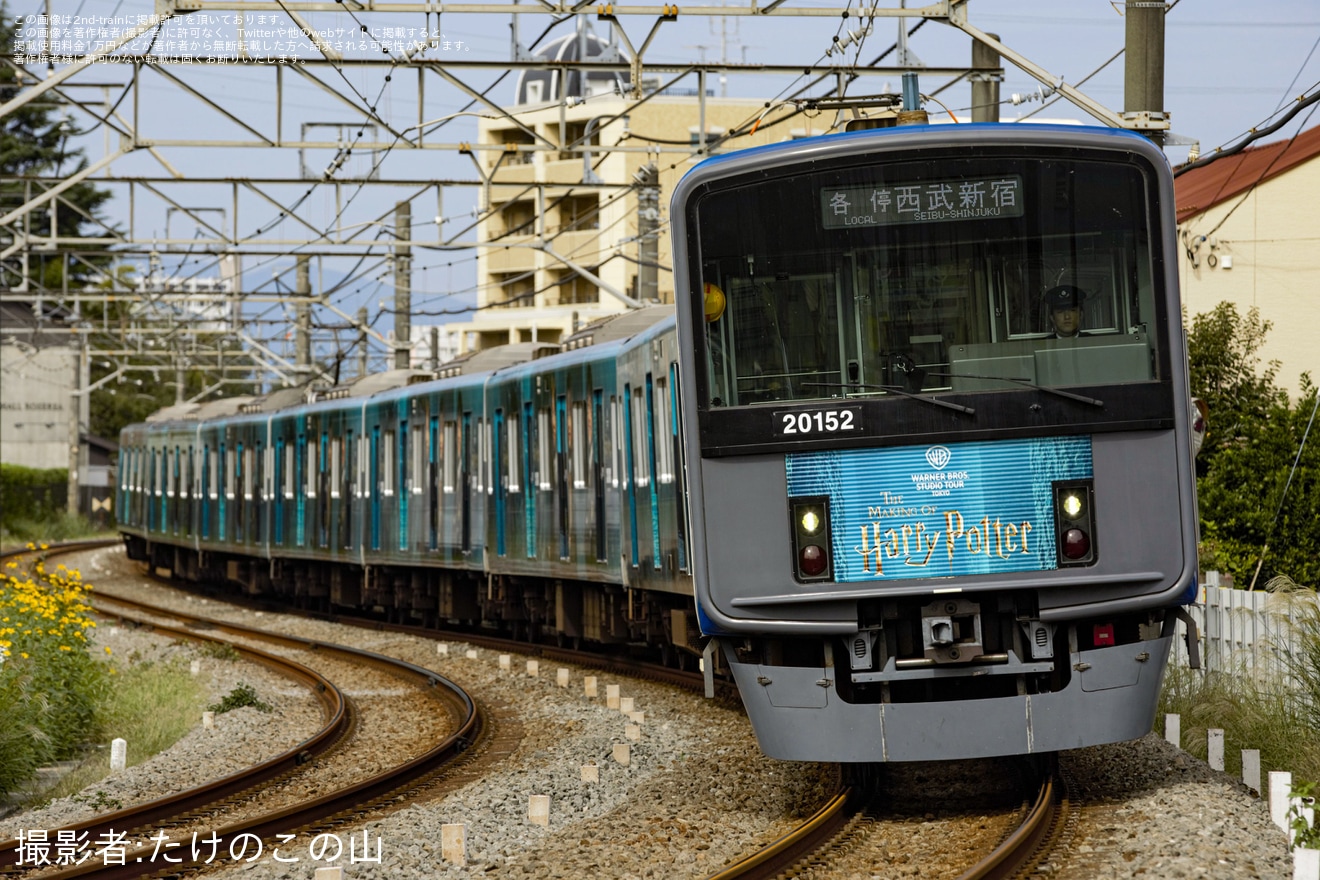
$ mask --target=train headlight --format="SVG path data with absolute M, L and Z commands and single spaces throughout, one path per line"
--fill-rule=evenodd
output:
M 1093 500 L 1094 496 L 1092 480 L 1057 482 L 1053 486 L 1056 544 L 1059 566 L 1090 565 L 1096 561 L 1095 531 L 1093 513 Z
M 790 513 L 792 525 L 794 570 L 796 579 L 801 582 L 811 582 L 829 580 L 832 576 L 831 554 L 830 547 L 828 498 L 824 497 L 794 499 L 790 500 Z

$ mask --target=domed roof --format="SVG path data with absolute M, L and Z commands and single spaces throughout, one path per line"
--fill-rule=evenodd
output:
M 521 73 L 517 82 L 515 103 L 519 104 L 557 102 L 568 96 L 583 98 L 597 94 L 623 91 L 629 80 L 621 73 L 602 71 L 585 72 L 577 70 L 526 70 Z M 572 62 L 582 59 L 625 60 L 617 46 L 607 42 L 588 29 L 584 28 L 558 38 L 538 49 L 534 54 L 538 60 L 557 62 Z

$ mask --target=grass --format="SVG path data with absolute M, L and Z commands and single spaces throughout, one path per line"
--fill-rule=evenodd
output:
M 1299 613 L 1293 628 L 1297 650 L 1289 652 L 1276 645 L 1284 665 L 1283 675 L 1271 676 L 1242 669 L 1218 673 L 1170 667 L 1166 672 L 1159 713 L 1177 713 L 1181 718 L 1183 748 L 1202 759 L 1206 757 L 1208 729 L 1224 730 L 1226 772 L 1241 778 L 1241 749 L 1259 749 L 1263 777 L 1270 771 L 1290 771 L 1295 782 L 1320 780 L 1320 681 L 1320 612 L 1311 590 L 1299 590 Z
M 38 520 L 16 519 L 7 521 L 4 528 L 0 530 L 0 540 L 7 546 L 13 544 L 21 545 L 27 542 L 39 542 L 51 543 L 79 539 L 111 536 L 114 532 L 114 525 L 107 529 L 99 529 L 91 521 L 80 515 L 61 514 L 50 518 Z
M 114 683 L 107 700 L 98 708 L 97 727 L 102 731 L 106 743 L 115 738 L 124 738 L 128 745 L 127 763 L 130 767 L 139 764 L 173 744 L 198 722 L 205 696 L 202 686 L 190 673 L 187 662 L 176 658 L 166 662 L 142 662 L 118 671 L 112 678 Z M 52 788 L 41 795 L 42 800 L 72 795 L 104 778 L 109 772 L 109 754 L 108 748 L 96 750 Z M 113 803 L 92 801 L 92 805 L 113 808 Z

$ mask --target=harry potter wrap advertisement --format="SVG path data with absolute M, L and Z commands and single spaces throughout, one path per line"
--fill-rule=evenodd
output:
M 1053 569 L 1057 567 L 1052 482 L 1092 478 L 1091 437 L 1081 436 L 798 453 L 785 456 L 789 497 L 828 496 L 835 582 L 849 582 L 972 575 Z

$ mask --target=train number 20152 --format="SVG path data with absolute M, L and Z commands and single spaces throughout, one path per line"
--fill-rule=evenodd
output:
M 860 429 L 860 408 L 845 408 L 847 409 L 791 412 L 775 412 L 775 417 L 778 422 L 778 433 L 785 435 L 801 435 L 850 431 Z

